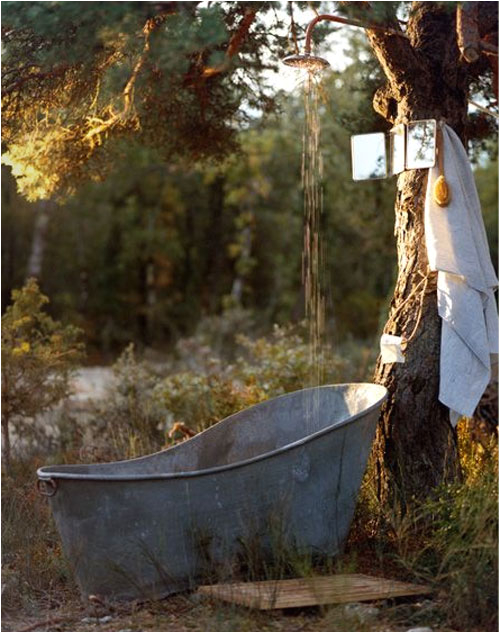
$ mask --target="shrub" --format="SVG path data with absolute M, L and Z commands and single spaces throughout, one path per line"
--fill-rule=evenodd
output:
M 113 368 L 115 379 L 105 399 L 93 413 L 91 424 L 94 435 L 106 443 L 105 453 L 98 451 L 97 457 L 130 457 L 155 450 L 179 438 L 171 437 L 173 428 L 180 426 L 187 432 L 198 432 L 234 413 L 269 398 L 310 385 L 313 368 L 309 355 L 309 347 L 296 327 L 275 328 L 271 337 L 254 340 L 242 335 L 236 337 L 241 354 L 233 364 L 223 361 L 208 345 L 204 336 L 190 338 L 179 342 L 177 349 L 180 358 L 175 371 L 166 377 L 161 375 L 165 368 L 159 369 L 137 360 L 132 345 L 127 348 Z M 350 366 L 346 362 L 326 348 L 321 358 L 326 381 L 333 381 Z
M 130 458 L 156 450 L 161 446 L 163 435 L 162 430 L 165 426 L 167 413 L 163 407 L 159 406 L 153 396 L 153 391 L 159 380 L 158 375 L 148 363 L 139 361 L 136 357 L 134 345 L 130 344 L 112 367 L 113 380 L 107 391 L 105 399 L 95 405 L 88 424 L 94 439 L 100 446 L 87 446 L 87 460 L 91 457 L 113 459 Z
M 282 327 L 275 325 L 271 337 L 253 340 L 243 335 L 237 336 L 237 342 L 245 349 L 246 357 L 239 357 L 236 370 L 237 376 L 247 384 L 257 383 L 268 397 L 273 397 L 281 394 L 315 385 L 315 378 L 318 368 L 311 358 L 309 346 L 297 326 L 290 326 Z M 335 354 L 329 346 L 323 345 L 319 353 L 317 361 L 325 384 L 336 381 L 347 368 L 348 362 Z
M 498 446 L 495 438 L 491 439 L 487 458 L 473 439 L 466 440 L 461 429 L 459 434 L 465 460 L 463 464 L 467 465 L 462 482 L 439 487 L 432 496 L 417 507 L 412 514 L 404 519 L 398 534 L 398 546 L 401 557 L 406 566 L 423 579 L 436 584 L 445 597 L 444 606 L 449 625 L 463 630 L 492 631 L 498 629 Z M 478 461 L 470 456 L 478 452 L 481 456 L 481 471 L 477 469 Z
M 159 383 L 154 390 L 154 398 L 160 405 L 165 407 L 172 422 L 183 422 L 195 431 L 200 431 L 229 415 L 266 399 L 311 385 L 314 367 L 309 355 L 309 347 L 296 327 L 275 327 L 271 337 L 254 340 L 244 335 L 237 336 L 236 340 L 243 352 L 232 366 L 210 355 L 210 362 L 197 364 L 205 367 L 205 373 L 185 371 L 170 375 Z M 319 359 L 327 382 L 335 380 L 347 363 L 326 348 Z M 190 348 L 194 355 L 194 341 L 190 339 Z M 206 346 L 202 346 L 206 356 Z
M 172 423 L 183 422 L 192 430 L 198 432 L 210 426 L 220 420 L 242 409 L 257 403 L 265 399 L 265 392 L 256 384 L 244 384 L 222 374 L 212 374 L 202 375 L 189 372 L 181 372 L 168 377 L 157 385 L 154 394 L 154 399 L 167 409 L 169 419 Z
M 13 291 L 11 304 L 2 318 L 1 330 L 2 360 L 2 439 L 6 468 L 9 466 L 11 454 L 10 431 L 13 425 L 20 435 L 30 431 L 27 420 L 52 407 L 69 394 L 69 379 L 71 370 L 82 357 L 83 346 L 79 341 L 81 331 L 73 326 L 63 326 L 43 311 L 43 307 L 48 303 L 48 298 L 41 293 L 35 280 L 31 278 L 22 289 Z

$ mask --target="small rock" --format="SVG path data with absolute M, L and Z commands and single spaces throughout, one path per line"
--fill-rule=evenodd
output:
M 108 615 L 98 618 L 99 623 L 104 624 L 105 624 L 111 621 L 114 618 L 110 615 Z
M 425 600 L 415 603 L 415 607 L 421 608 L 423 609 L 427 609 L 436 607 L 436 602 L 432 600 L 428 599 L 425 599 Z
M 89 624 L 105 624 L 111 621 L 114 618 L 110 615 L 106 615 L 108 616 L 98 617 L 86 617 L 81 620 L 82 623 Z
M 344 612 L 346 616 L 353 616 L 357 618 L 362 621 L 376 617 L 379 614 L 380 610 L 376 607 L 369 605 L 358 603 L 354 603 L 345 605 Z
M 205 597 L 201 594 L 196 592 L 191 594 L 190 593 L 189 598 L 190 602 L 194 604 L 199 604 L 203 602 L 204 598 Z
M 407 633 L 415 633 L 419 632 L 426 633 L 432 633 L 433 631 L 433 629 L 428 627 L 415 627 L 417 628 L 412 628 L 407 630 Z

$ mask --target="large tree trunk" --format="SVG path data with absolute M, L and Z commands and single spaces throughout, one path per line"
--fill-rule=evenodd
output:
M 395 234 L 397 241 L 399 273 L 385 331 L 407 339 L 405 364 L 382 364 L 379 358 L 374 379 L 389 389 L 389 397 L 382 411 L 375 448 L 377 464 L 380 499 L 403 511 L 411 499 L 425 496 L 435 485 L 458 476 L 458 464 L 455 434 L 450 425 L 448 411 L 438 400 L 439 382 L 440 328 L 436 297 L 436 273 L 429 273 L 424 234 L 424 206 L 428 170 L 411 170 L 399 175 L 397 183 Z M 460 59 L 456 42 L 455 13 L 433 2 L 414 3 L 407 30 L 410 39 L 368 30 L 370 43 L 385 72 L 388 82 L 375 95 L 373 108 L 393 124 L 428 118 L 443 119 L 464 139 L 467 104 L 467 69 Z

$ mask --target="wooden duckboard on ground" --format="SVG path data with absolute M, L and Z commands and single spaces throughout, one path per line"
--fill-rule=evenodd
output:
M 198 588 L 198 594 L 261 610 L 288 608 L 387 599 L 396 597 L 427 594 L 432 592 L 430 586 L 412 584 L 393 580 L 379 578 L 358 574 L 340 574 L 331 576 L 319 576 L 306 578 L 211 585 L 205 585 Z

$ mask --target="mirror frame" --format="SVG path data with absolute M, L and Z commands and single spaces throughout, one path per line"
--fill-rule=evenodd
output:
M 409 170 L 418 169 L 428 169 L 434 167 L 436 163 L 437 145 L 437 121 L 434 119 L 424 119 L 420 120 L 412 121 L 406 125 L 405 162 L 405 169 Z M 428 124 L 432 123 L 434 127 L 433 135 L 434 149 L 434 154 L 432 164 L 427 164 L 424 166 L 418 165 L 416 166 L 409 161 L 409 157 L 408 150 L 411 128 L 423 123 Z
M 390 176 L 402 173 L 406 168 L 406 127 L 402 122 L 389 130 L 389 153 L 390 171 L 389 169 Z M 402 144 L 402 162 L 399 166 L 395 168 L 395 138 L 401 138 Z
M 438 121 L 435 119 L 414 120 L 407 124 L 401 123 L 395 126 L 387 133 L 379 132 L 375 132 L 364 134 L 351 135 L 351 157 L 352 179 L 357 182 L 364 180 L 378 180 L 385 179 L 403 172 L 403 171 L 417 169 L 428 169 L 435 166 L 437 158 L 437 139 Z M 383 134 L 385 138 L 385 175 L 372 178 L 354 178 L 354 138 L 376 134 Z M 408 160 L 408 140 L 411 127 L 423 123 L 434 123 L 434 159 L 432 163 L 424 167 L 420 166 L 413 166 Z M 404 160 L 404 168 L 395 170 L 394 165 L 394 139 L 396 135 L 403 136 Z
M 389 169 L 387 147 L 387 135 L 383 132 L 374 132 L 366 134 L 351 135 L 351 157 L 352 179 L 357 182 L 367 180 L 380 180 L 388 178 L 389 174 L 390 174 Z M 355 178 L 355 153 L 354 149 L 355 139 L 362 137 L 371 136 L 379 136 L 379 135 L 383 138 L 384 146 L 384 157 L 385 161 L 384 168 L 384 175 L 374 177 L 366 178 Z

